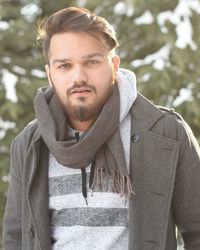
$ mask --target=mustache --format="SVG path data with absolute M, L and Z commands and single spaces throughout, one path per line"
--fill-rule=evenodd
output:
M 91 85 L 86 82 L 82 81 L 84 82 L 77 83 L 76 81 L 73 85 L 73 86 L 68 89 L 67 88 L 66 94 L 69 95 L 76 89 L 83 88 L 87 88 L 89 90 L 96 92 L 96 88 L 95 87 Z

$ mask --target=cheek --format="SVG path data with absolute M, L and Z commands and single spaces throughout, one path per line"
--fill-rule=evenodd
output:
M 65 84 L 55 81 L 55 79 L 51 79 L 51 83 L 54 90 L 54 91 L 61 101 L 64 102 L 66 99 L 66 93 L 67 89 L 65 85 Z
M 51 81 L 53 86 L 54 84 L 54 88 L 55 88 L 57 92 L 62 93 L 67 88 L 66 83 L 67 81 L 68 83 L 67 79 L 65 79 L 64 75 L 60 74 L 57 74 L 53 72 L 51 75 Z
M 100 71 L 98 75 L 99 75 L 99 79 L 103 80 L 102 81 L 102 82 L 106 82 L 111 84 L 113 79 L 115 78 L 115 73 L 114 69 L 110 63 L 109 65 L 105 65 L 107 66 L 103 68 L 102 71 Z
M 107 94 L 109 92 L 113 85 L 114 81 L 114 77 L 112 73 L 110 71 L 108 75 L 108 72 L 106 76 L 105 74 L 103 78 L 102 76 L 99 81 L 98 79 L 98 84 L 96 84 L 96 88 L 98 95 L 103 96 Z

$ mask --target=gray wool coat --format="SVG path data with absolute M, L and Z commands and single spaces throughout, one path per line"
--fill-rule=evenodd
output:
M 190 250 L 200 250 L 200 152 L 198 144 L 188 126 L 177 114 L 172 111 L 165 111 L 157 108 L 142 96 L 138 95 L 132 109 L 131 156 L 131 165 L 130 172 L 133 188 L 136 194 L 129 204 L 129 250 L 175 250 L 177 247 L 175 225 L 179 228 L 185 243 L 185 249 Z M 17 137 L 13 142 L 11 150 L 11 160 L 10 183 L 6 208 L 4 217 L 3 230 L 3 242 L 4 250 L 51 250 L 50 228 L 48 204 L 48 150 L 42 141 L 36 120 L 27 126 Z

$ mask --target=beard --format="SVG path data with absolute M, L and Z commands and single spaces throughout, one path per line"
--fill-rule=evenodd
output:
M 83 81 L 84 82 L 78 83 L 74 83 L 74 85 L 66 91 L 66 99 L 65 103 L 62 102 L 56 90 L 55 86 L 51 80 L 52 85 L 55 93 L 59 99 L 62 105 L 69 120 L 71 120 L 83 122 L 87 121 L 94 120 L 97 118 L 106 102 L 112 94 L 113 90 L 112 77 L 111 77 L 110 81 L 110 85 L 103 95 L 99 96 L 98 97 L 96 89 L 94 86 L 87 83 Z M 93 103 L 87 104 L 87 97 L 83 97 L 81 96 L 76 98 L 79 100 L 79 103 L 74 105 L 72 101 L 70 101 L 70 96 L 75 88 L 80 88 L 82 87 L 86 88 L 94 93 L 97 97 Z

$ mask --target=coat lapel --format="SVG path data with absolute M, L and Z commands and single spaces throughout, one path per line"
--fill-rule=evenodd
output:
M 129 231 L 130 235 L 129 240 L 129 250 L 164 250 L 166 238 L 169 213 L 175 175 L 175 166 L 177 163 L 177 158 L 179 147 L 179 143 L 175 140 L 163 136 L 155 133 L 151 129 L 163 116 L 162 112 L 139 95 L 133 107 L 132 124 L 132 139 L 133 137 L 131 148 L 131 171 L 130 173 L 134 191 L 136 195 L 130 202 L 130 209 L 129 214 L 130 220 Z

